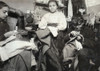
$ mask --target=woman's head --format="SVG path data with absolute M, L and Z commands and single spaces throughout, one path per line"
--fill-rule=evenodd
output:
M 54 0 L 50 0 L 48 3 L 49 8 L 50 12 L 54 13 L 55 12 L 57 11 L 58 7 L 58 2 Z
M 3 19 L 4 19 L 8 16 L 8 12 L 9 8 L 7 4 L 2 1 L 0 1 L 0 18 Z

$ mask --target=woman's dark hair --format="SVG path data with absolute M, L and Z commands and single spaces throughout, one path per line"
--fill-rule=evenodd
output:
M 8 7 L 8 6 L 5 2 L 1 1 L 0 2 L 0 9 L 3 7 Z
M 52 2 L 55 2 L 58 7 L 59 7 L 58 2 L 55 0 L 49 0 L 48 5 L 49 8 L 49 4 Z

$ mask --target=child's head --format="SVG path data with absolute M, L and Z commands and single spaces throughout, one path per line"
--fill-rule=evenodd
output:
M 9 9 L 7 4 L 2 1 L 0 1 L 0 17 L 1 19 L 5 19 L 8 15 L 8 11 Z
M 50 0 L 48 3 L 49 8 L 50 12 L 54 13 L 55 12 L 57 11 L 58 7 L 58 2 L 54 0 Z
M 75 16 L 77 17 L 73 17 L 71 22 L 73 25 L 74 30 L 76 30 L 80 31 L 82 26 L 84 23 L 84 22 L 83 18 L 79 17 Z

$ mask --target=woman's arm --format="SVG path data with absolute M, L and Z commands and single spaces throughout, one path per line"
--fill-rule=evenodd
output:
M 18 34 L 18 33 L 15 29 L 14 31 L 10 31 L 5 33 L 4 35 L 6 38 L 11 36 L 14 35 Z
M 15 31 L 11 31 L 7 32 L 5 34 L 1 35 L 0 36 L 0 41 L 2 41 L 9 37 L 13 35 L 15 35 L 19 32 Z

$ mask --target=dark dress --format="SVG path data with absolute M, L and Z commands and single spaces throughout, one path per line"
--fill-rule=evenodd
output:
M 59 53 L 61 50 L 60 51 L 61 48 L 59 47 L 62 47 L 58 45 L 62 45 L 61 44 L 63 41 L 60 43 L 61 40 L 59 39 L 62 39 L 60 34 L 62 33 L 60 33 L 59 32 L 58 37 L 53 37 L 53 36 L 48 29 L 44 29 L 46 30 L 40 30 L 36 32 L 38 37 L 41 42 L 42 42 L 43 46 L 40 53 L 41 54 L 40 61 L 41 59 L 40 66 L 40 70 L 38 71 L 62 71 L 62 67 L 61 66 Z
M 0 61 L 0 71 L 31 71 L 31 51 L 24 51 L 18 55 L 16 55 L 16 56 L 11 58 L 8 60 L 4 62 Z M 0 41 L 2 41 L 6 39 L 6 36 L 5 38 L 4 34 L 9 31 L 9 27 L 7 23 L 3 20 L 0 19 Z

